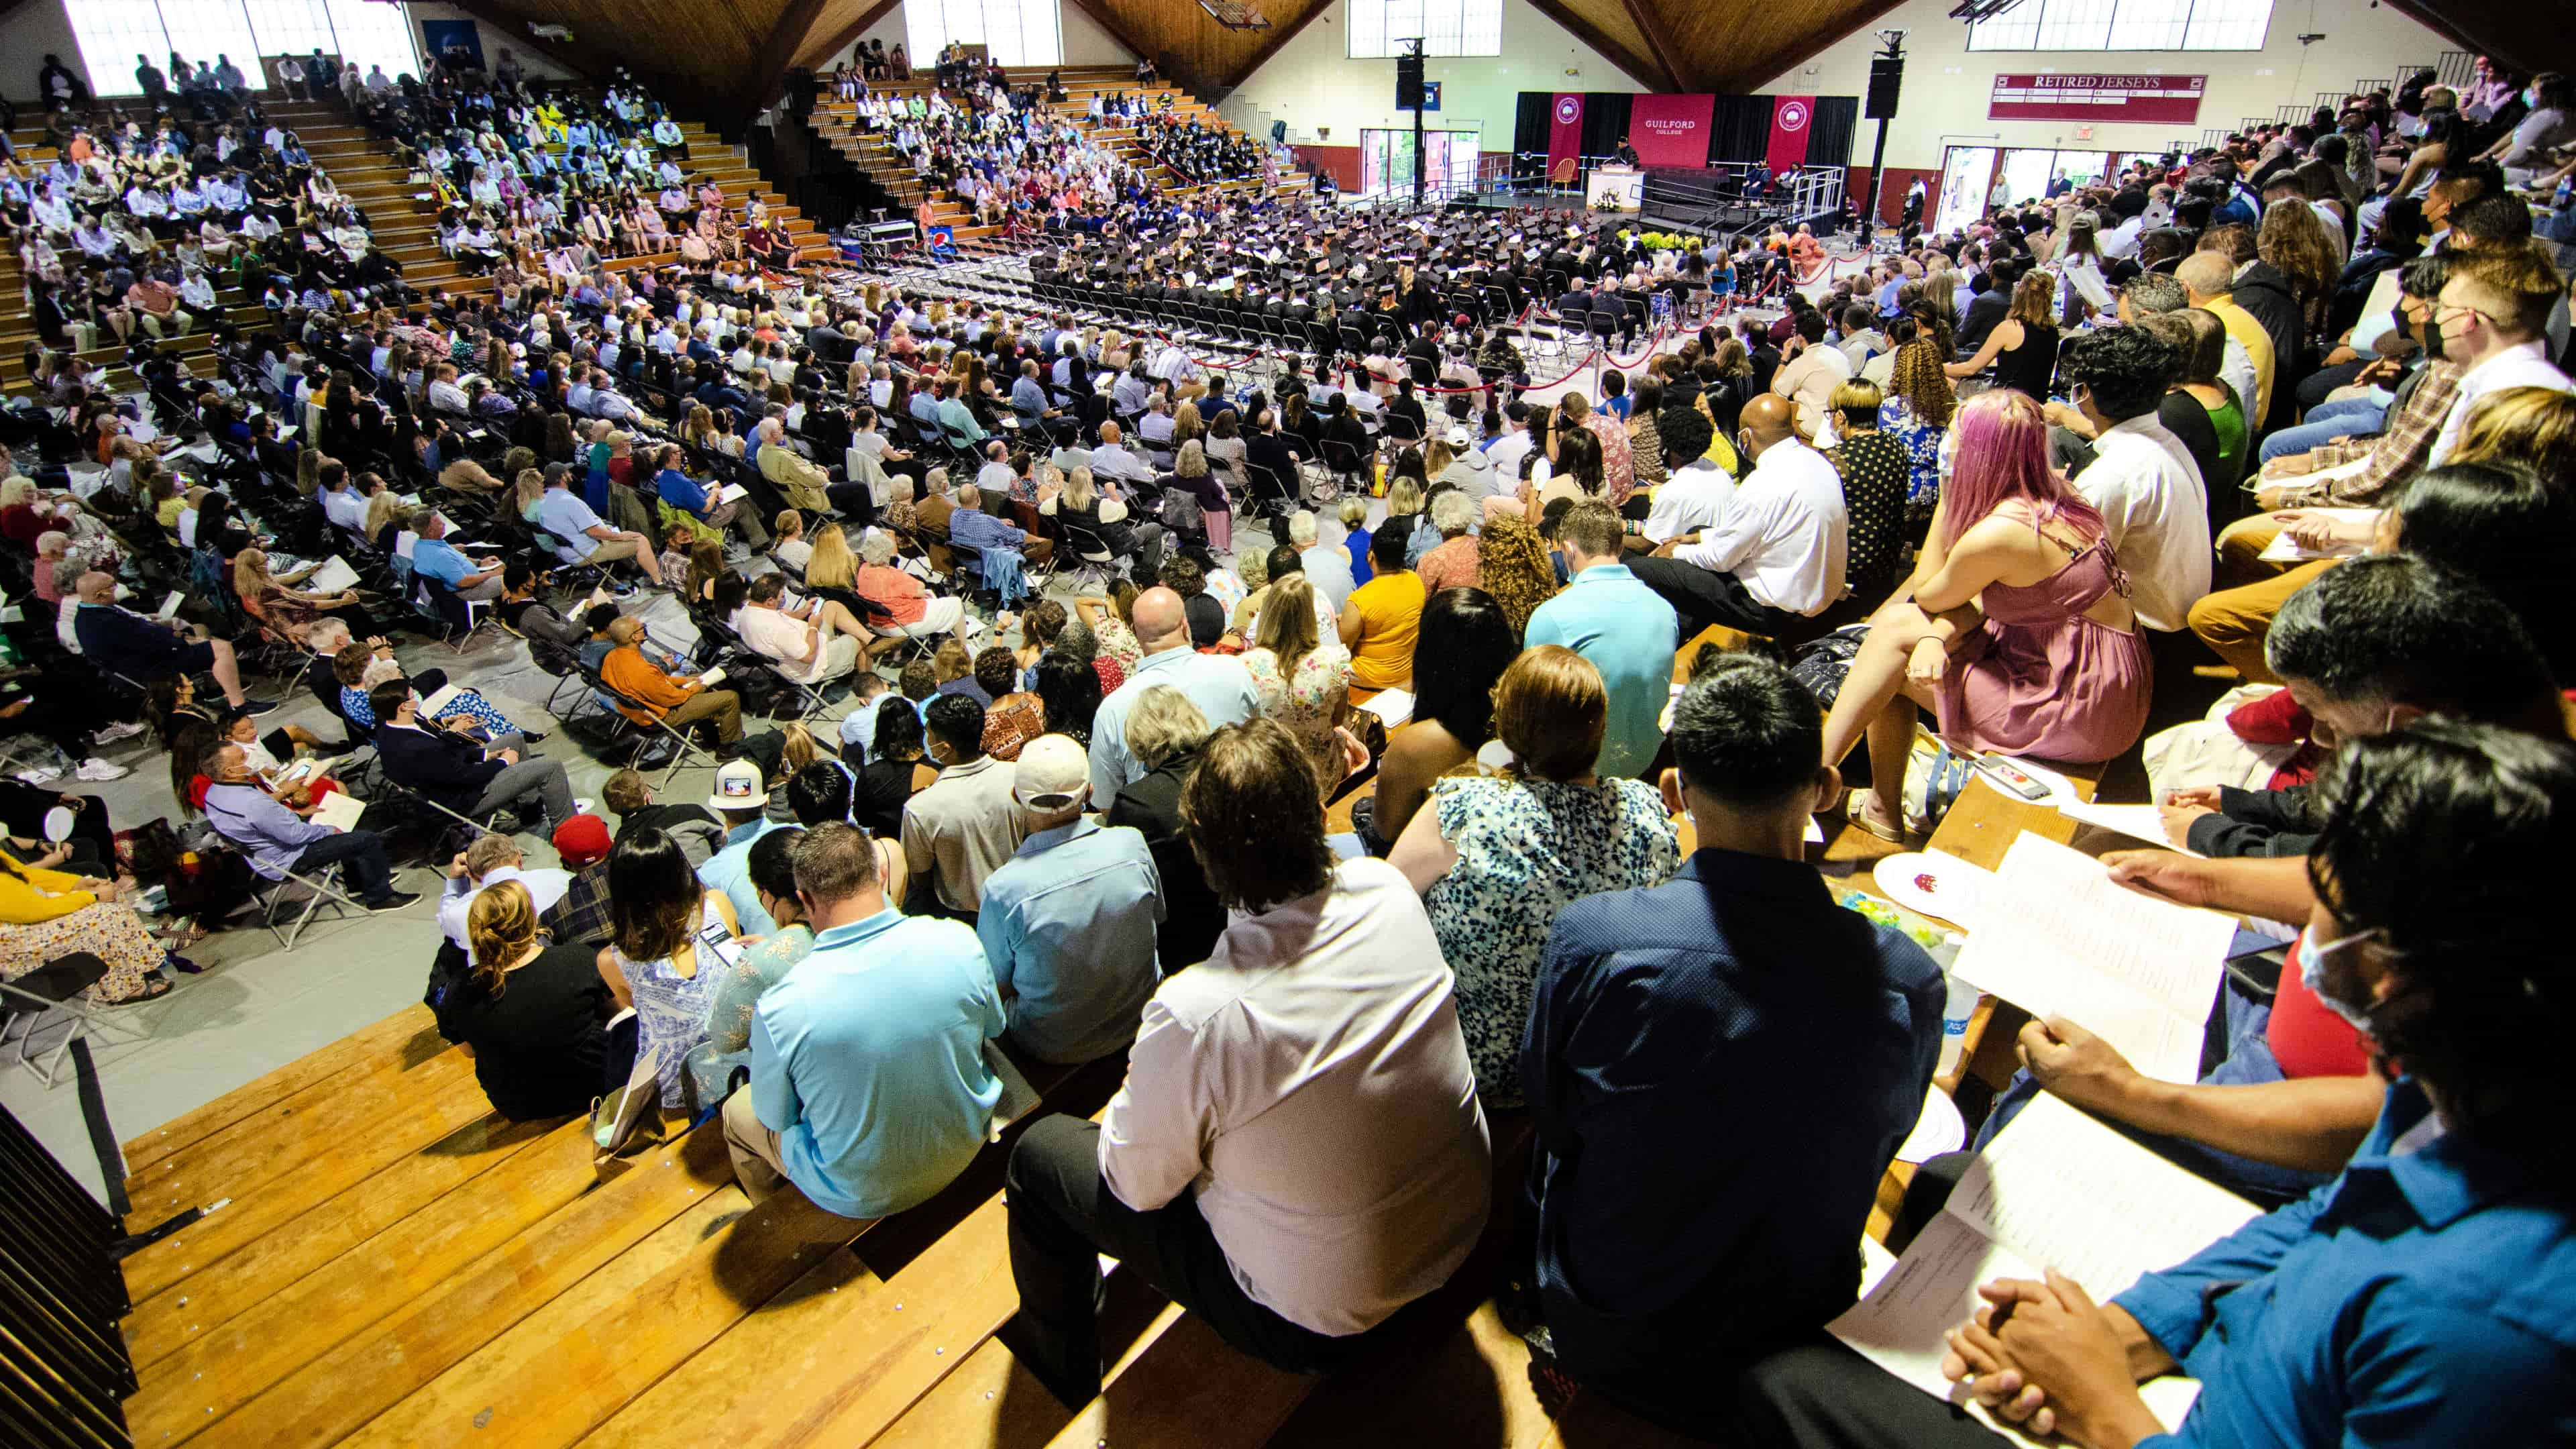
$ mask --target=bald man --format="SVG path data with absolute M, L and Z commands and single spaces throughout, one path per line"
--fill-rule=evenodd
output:
M 1738 448 L 1754 465 L 1715 525 L 1662 543 L 1651 556 L 1630 560 L 1630 571 L 1674 608 L 1684 642 L 1715 623 L 1775 639 L 1799 639 L 1815 632 L 1810 622 L 1845 594 L 1848 524 L 1840 478 L 1830 461 L 1796 437 L 1790 400 L 1764 393 L 1748 401 L 1741 410 Z
M 228 704 L 255 716 L 276 709 L 276 702 L 249 701 L 244 691 L 233 646 L 223 639 L 186 640 L 179 622 L 142 616 L 115 604 L 115 577 L 95 569 L 80 576 L 75 585 L 74 636 L 84 657 L 100 667 L 142 684 L 204 672 L 212 674 Z
M 2252 365 L 2256 397 L 2238 399 L 2246 411 L 2249 430 L 2259 430 L 2268 412 L 2276 374 L 2276 350 L 2271 336 L 2260 321 L 2233 299 L 2235 265 L 2227 255 L 2214 251 L 2198 251 L 2177 264 L 2174 276 L 2185 285 L 2192 306 L 2209 311 L 2220 319 L 2230 340 L 2241 346 Z
M 1249 673 L 1237 657 L 1199 654 L 1192 647 L 1183 599 L 1171 589 L 1157 586 L 1137 596 L 1131 622 L 1144 656 L 1116 691 L 1103 700 L 1094 719 L 1090 746 L 1091 800 L 1114 800 L 1120 788 L 1144 777 L 1148 768 L 1127 749 L 1126 720 L 1144 691 L 1158 685 L 1172 685 L 1198 707 L 1212 729 L 1242 722 L 1258 713 L 1259 697 Z

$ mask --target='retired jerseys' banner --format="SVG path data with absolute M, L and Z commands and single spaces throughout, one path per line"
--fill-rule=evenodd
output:
M 1580 159 L 1583 128 L 1584 98 L 1583 93 L 1556 93 L 1551 103 L 1548 157 L 1549 173 L 1553 176 L 1560 162 Z
M 1645 167 L 1662 166 L 1704 168 L 1708 163 L 1712 141 L 1714 94 L 1668 95 L 1640 94 L 1631 99 L 1630 140 Z
M 1780 96 L 1775 98 L 1771 126 L 1765 156 L 1766 164 L 1775 176 L 1803 165 L 1807 156 L 1814 111 L 1814 96 Z
M 1994 78 L 1989 105 L 1990 118 L 2189 125 L 2196 123 L 2206 86 L 2206 75 L 2146 75 L 1998 73 Z

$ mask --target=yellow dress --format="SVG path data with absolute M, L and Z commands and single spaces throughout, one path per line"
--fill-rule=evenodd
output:
M 86 994 L 99 1002 L 125 1001 L 144 994 L 166 953 L 128 905 L 99 901 L 91 891 L 76 888 L 79 878 L 65 872 L 25 867 L 5 850 L 0 852 L 0 953 L 0 979 L 15 979 L 72 953 L 85 952 L 98 956 L 110 969 Z

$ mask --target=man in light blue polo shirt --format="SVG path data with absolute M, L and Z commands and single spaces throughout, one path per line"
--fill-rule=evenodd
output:
M 1026 744 L 1016 762 L 1013 791 L 1028 833 L 1013 856 L 983 882 L 976 931 L 999 987 L 1009 995 L 1010 1041 L 1016 1049 L 1047 1063 L 1076 1064 L 1107 1056 L 1133 1042 L 1144 1007 L 1160 983 L 1155 930 L 1165 916 L 1159 876 L 1142 833 L 1130 827 L 1108 828 L 1082 815 L 1089 791 L 1086 752 L 1068 736 L 1051 733 Z
M 1624 524 L 1605 503 L 1585 502 L 1566 512 L 1557 536 L 1572 577 L 1570 584 L 1533 613 L 1524 632 L 1525 646 L 1560 645 L 1581 654 L 1601 671 L 1608 694 L 1608 718 L 1596 772 L 1603 777 L 1636 777 L 1649 768 L 1662 742 L 1661 714 L 1670 697 L 1674 656 L 1678 647 L 1678 620 L 1673 607 L 1620 563 Z
M 581 496 L 569 488 L 571 473 L 566 465 L 552 465 L 545 472 L 546 487 L 535 509 L 536 523 L 574 554 L 577 563 L 604 565 L 621 559 L 636 562 L 657 587 L 662 583 L 659 566 L 649 539 L 641 533 L 611 529 Z
M 879 1218 L 919 1204 L 949 1185 L 977 1156 L 1003 1089 L 981 1051 L 1007 1024 L 998 988 L 973 932 L 955 922 L 901 915 L 887 903 L 871 840 L 856 827 L 824 823 L 799 842 L 793 856 L 797 892 L 816 935 L 811 953 L 759 999 L 751 1026 L 751 1084 L 725 1101 L 722 1124 L 738 1181 L 756 1202 L 790 1181 L 818 1207 L 846 1218 Z
M 723 893 L 733 907 L 742 935 L 767 936 L 778 930 L 776 922 L 761 904 L 749 872 L 749 857 L 753 842 L 773 830 L 788 828 L 789 822 L 770 821 L 765 817 L 769 797 L 759 765 L 748 759 L 735 759 L 718 767 L 715 789 L 704 803 L 721 818 L 726 830 L 722 847 L 697 869 L 698 878 L 703 886 Z
M 438 580 L 459 597 L 484 603 L 498 598 L 504 587 L 503 569 L 499 559 L 488 560 L 480 567 L 444 539 L 448 531 L 446 517 L 433 509 L 421 522 L 411 558 L 413 572 Z
M 1259 712 L 1259 696 L 1246 667 L 1236 657 L 1197 654 L 1192 647 L 1183 602 L 1174 590 L 1157 586 L 1137 596 L 1131 620 L 1143 657 L 1117 690 L 1104 699 L 1095 716 L 1089 753 L 1092 800 L 1113 801 L 1119 789 L 1144 777 L 1149 771 L 1129 750 L 1125 738 L 1126 718 L 1143 692 L 1157 685 L 1171 685 L 1198 706 L 1212 730 L 1247 720 Z

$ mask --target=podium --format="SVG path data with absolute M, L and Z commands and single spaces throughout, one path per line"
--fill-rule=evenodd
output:
M 1641 207 L 1645 174 L 1640 168 L 1615 165 L 1595 167 L 1587 176 L 1585 199 L 1586 208 L 1599 208 L 1606 202 L 1619 211 L 1638 211 Z

